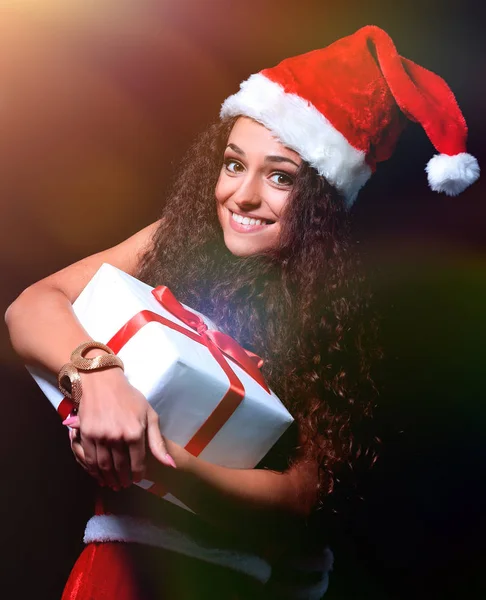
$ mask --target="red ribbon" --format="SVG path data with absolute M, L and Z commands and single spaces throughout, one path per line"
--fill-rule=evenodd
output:
M 233 360 L 264 389 L 269 393 L 271 393 L 259 369 L 263 366 L 263 361 L 259 356 L 243 348 L 231 337 L 221 332 L 214 330 L 209 330 L 203 319 L 183 306 L 166 286 L 160 286 L 151 291 L 154 296 L 162 306 L 181 321 L 199 333 L 202 339 L 207 341 L 203 342 L 209 349 L 211 345 L 208 340 L 224 354 Z M 218 364 L 221 361 L 217 358 Z
M 263 363 L 261 358 L 239 346 L 237 342 L 224 333 L 208 329 L 202 318 L 181 305 L 166 286 L 159 286 L 151 292 L 162 306 L 191 329 L 187 329 L 150 310 L 143 310 L 132 317 L 106 344 L 117 354 L 130 339 L 142 328 L 150 322 L 158 322 L 167 327 L 182 334 L 196 342 L 206 346 L 225 373 L 229 381 L 229 387 L 223 398 L 186 445 L 185 449 L 193 455 L 198 456 L 210 442 L 232 415 L 243 399 L 245 394 L 244 386 L 234 372 L 226 360 L 225 356 L 234 361 L 266 391 L 271 393 L 259 369 Z M 71 412 L 73 407 L 69 399 L 65 397 L 57 409 L 62 418 L 66 418 Z M 153 486 L 149 491 L 154 491 Z

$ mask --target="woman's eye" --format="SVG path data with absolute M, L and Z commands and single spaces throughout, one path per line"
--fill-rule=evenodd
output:
M 233 159 L 225 159 L 224 161 L 224 165 L 226 170 L 232 173 L 240 173 L 244 171 L 244 167 L 243 166 L 240 162 Z
M 272 182 L 278 184 L 276 185 L 288 187 L 292 185 L 294 183 L 294 179 L 289 175 L 284 173 L 279 172 L 277 173 L 272 174 L 270 178 Z

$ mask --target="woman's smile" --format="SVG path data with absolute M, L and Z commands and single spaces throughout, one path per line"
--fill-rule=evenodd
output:
M 274 221 L 261 218 L 249 214 L 245 215 L 227 209 L 229 214 L 229 222 L 231 227 L 237 232 L 246 234 L 249 233 L 255 233 L 261 231 L 275 223 Z

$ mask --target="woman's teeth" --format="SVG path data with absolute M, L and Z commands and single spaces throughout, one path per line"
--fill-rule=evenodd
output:
M 244 217 L 233 212 L 232 211 L 232 216 L 233 220 L 241 224 L 246 225 L 254 226 L 255 225 L 266 225 L 267 221 L 265 220 L 257 219 L 246 217 Z

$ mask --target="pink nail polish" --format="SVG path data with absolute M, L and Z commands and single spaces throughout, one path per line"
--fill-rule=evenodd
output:
M 167 453 L 165 456 L 165 463 L 173 468 L 177 468 L 177 467 L 172 457 Z
M 79 417 L 73 416 L 71 416 L 67 418 L 61 423 L 64 425 L 69 426 L 72 424 L 77 422 L 78 418 Z

